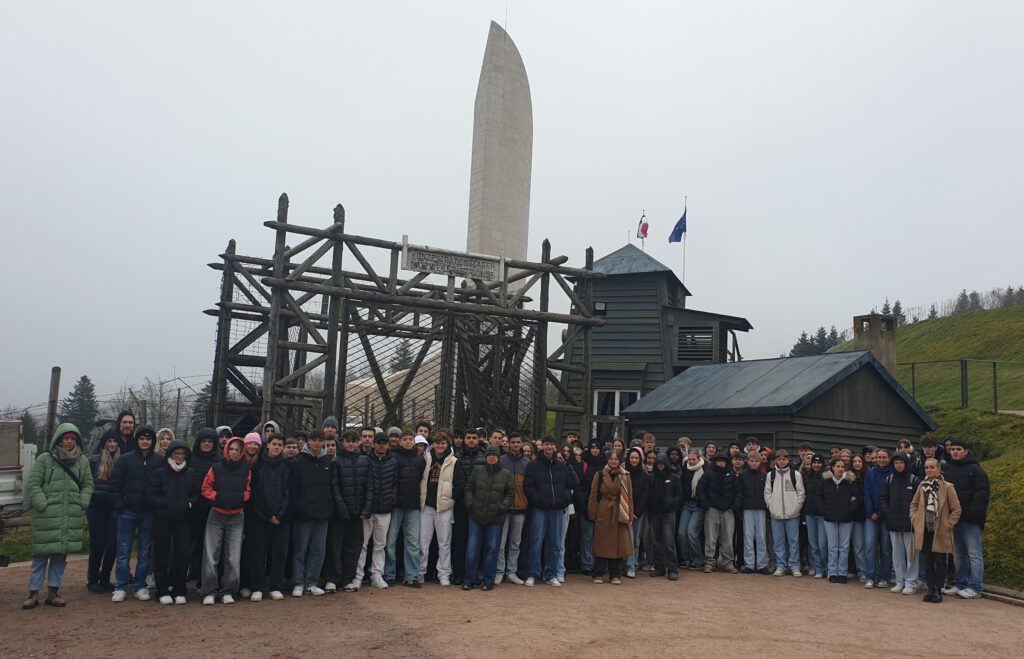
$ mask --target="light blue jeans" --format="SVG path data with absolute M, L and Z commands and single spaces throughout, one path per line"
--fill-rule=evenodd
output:
M 680 516 L 680 522 L 677 528 L 677 540 L 679 544 L 683 548 L 681 566 L 692 567 L 703 565 L 704 561 L 704 547 L 701 538 L 704 526 L 704 511 L 698 507 L 696 501 L 689 501 L 683 506 Z
M 134 578 L 134 591 L 146 588 L 146 577 L 150 572 L 151 553 L 153 542 L 154 518 L 151 512 L 138 513 L 130 511 L 124 511 L 119 515 L 117 531 L 116 590 L 127 592 L 131 575 L 130 564 L 132 545 L 137 532 L 138 538 L 138 552 L 136 568 Z
M 851 544 L 856 567 L 857 576 L 867 578 L 871 564 L 869 560 L 866 539 L 866 523 L 863 521 L 852 522 Z
M 888 582 L 892 572 L 892 547 L 885 521 L 881 519 L 874 521 L 868 519 L 865 523 L 865 548 L 868 558 L 868 567 L 867 578 L 876 582 Z
M 915 543 L 915 537 L 913 532 L 901 532 L 889 531 L 892 553 L 895 576 L 895 583 L 907 587 L 916 588 L 919 570 L 918 563 L 918 553 Z
M 564 580 L 566 574 L 565 561 L 565 556 L 566 538 L 570 516 L 567 506 L 563 510 L 559 520 L 558 533 L 557 560 L 556 577 L 560 580 Z
M 587 519 L 581 514 L 579 519 L 580 531 L 580 554 L 581 570 L 586 571 L 592 571 L 594 567 L 593 542 L 594 534 L 594 522 Z
M 521 550 L 522 534 L 527 513 L 511 514 L 506 515 L 505 521 L 503 525 L 497 563 L 497 573 L 511 575 L 516 573 Z M 561 573 L 564 577 L 564 567 Z
M 765 510 L 743 510 L 744 562 L 745 567 L 755 570 L 759 570 L 767 567 L 766 526 L 766 518 L 767 514 Z
M 51 555 L 33 556 L 32 560 L 29 584 L 29 590 L 35 592 L 41 591 L 44 580 L 50 588 L 59 589 L 62 583 L 67 562 L 67 554 L 49 554 Z
M 826 537 L 827 553 L 827 576 L 831 577 L 838 576 L 846 577 L 848 568 L 850 543 L 853 523 L 849 522 L 844 523 L 824 521 L 823 530 Z
M 635 571 L 637 568 L 640 549 L 639 535 L 641 526 L 645 523 L 645 515 L 639 518 L 634 520 L 631 526 L 632 536 L 634 551 L 626 560 L 626 572 Z
M 954 552 L 955 574 L 954 585 L 960 589 L 969 588 L 979 593 L 983 592 L 984 566 L 982 535 L 982 528 L 976 524 L 961 522 L 954 527 Z
M 529 577 L 539 580 L 543 577 L 544 582 L 556 578 L 560 563 L 560 544 L 564 549 L 564 527 L 563 522 L 565 515 L 565 509 L 542 509 L 536 508 L 531 511 L 530 539 L 531 543 L 530 570 Z M 544 561 L 542 565 L 542 549 Z
M 389 582 L 396 579 L 397 542 L 399 533 L 403 534 L 403 552 L 404 578 L 406 582 L 415 581 L 419 571 L 420 553 L 419 543 L 420 537 L 420 509 L 405 510 L 396 508 L 392 512 L 386 540 L 385 565 L 382 578 Z
M 796 518 L 781 520 L 772 519 L 771 523 L 776 569 L 800 570 L 799 537 L 800 518 Z
M 807 528 L 810 566 L 817 573 L 825 573 L 827 552 L 827 543 L 824 525 L 825 521 L 823 516 L 813 515 L 806 515 L 805 520 Z

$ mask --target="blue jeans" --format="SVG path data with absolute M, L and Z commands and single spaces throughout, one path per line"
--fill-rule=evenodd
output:
M 632 538 L 634 548 L 634 552 L 626 560 L 626 570 L 627 572 L 636 570 L 638 563 L 638 558 L 640 550 L 639 536 L 641 524 L 645 523 L 645 519 L 642 516 L 641 518 L 634 520 L 631 526 Z
M 561 580 L 564 580 L 566 572 L 564 559 L 565 555 L 566 538 L 570 515 L 566 506 L 559 519 L 559 525 L 557 533 L 558 539 L 556 577 Z
M 800 570 L 799 539 L 800 518 L 780 520 L 772 519 L 771 523 L 776 569 Z
M 868 567 L 867 578 L 876 582 L 889 580 L 892 572 L 892 547 L 885 521 L 881 519 L 874 521 L 868 519 L 865 523 L 865 549 L 868 559 Z
M 35 592 L 41 591 L 45 578 L 48 588 L 59 589 L 62 583 L 67 562 L 67 554 L 51 554 L 49 555 L 33 556 L 32 560 L 29 584 L 29 590 Z
M 559 565 L 559 547 L 564 537 L 564 528 L 563 523 L 564 513 L 563 509 L 532 509 L 531 514 L 530 534 L 531 548 L 529 577 L 546 581 L 556 578 Z M 543 573 L 541 566 L 542 549 L 544 549 L 544 562 Z
M 586 519 L 582 514 L 579 518 L 580 532 L 580 558 L 581 570 L 586 571 L 592 571 L 594 567 L 593 542 L 594 534 L 594 522 Z
M 387 536 L 383 578 L 389 582 L 396 579 L 396 562 L 397 540 L 400 532 L 402 533 L 404 549 L 404 578 L 406 582 L 415 581 L 419 568 L 420 509 L 404 510 L 396 508 L 392 511 L 390 524 Z
M 869 562 L 866 539 L 866 521 L 854 521 L 852 524 L 851 543 L 855 561 L 857 576 L 866 578 L 870 570 L 871 561 Z
M 318 585 L 326 554 L 328 526 L 328 520 L 304 520 L 294 522 L 292 526 L 292 551 L 293 555 L 292 576 L 292 586 L 308 589 Z
M 683 506 L 680 516 L 680 520 L 677 530 L 677 542 L 683 548 L 681 566 L 691 567 L 702 565 L 704 561 L 704 548 L 701 538 L 704 525 L 704 511 L 698 507 L 695 501 L 689 501 Z
M 759 570 L 767 567 L 766 526 L 767 510 L 743 510 L 744 566 L 751 569 Z
M 960 589 L 969 588 L 979 593 L 983 592 L 984 564 L 982 537 L 982 528 L 976 524 L 961 522 L 954 527 L 953 539 L 954 539 L 955 586 Z
M 131 576 L 130 561 L 132 545 L 137 533 L 138 536 L 138 553 L 135 574 L 134 591 L 146 589 L 146 576 L 150 573 L 151 553 L 153 542 L 154 519 L 152 512 L 138 513 L 130 511 L 124 511 L 119 515 L 117 530 L 116 590 L 127 592 Z
M 501 539 L 501 532 L 504 525 L 504 521 L 483 525 L 469 517 L 468 535 L 466 553 L 464 584 L 471 585 L 475 584 L 481 552 L 484 556 L 482 568 L 483 574 L 483 585 L 488 586 L 494 585 L 497 568 L 497 557 Z
M 826 568 L 827 546 L 828 548 L 824 526 L 825 521 L 823 516 L 807 515 L 805 517 L 808 539 L 810 567 L 817 573 L 824 573 Z
M 848 569 L 850 542 L 853 523 L 825 522 L 823 524 L 823 530 L 826 537 L 827 553 L 827 573 L 828 577 L 839 576 L 846 577 Z

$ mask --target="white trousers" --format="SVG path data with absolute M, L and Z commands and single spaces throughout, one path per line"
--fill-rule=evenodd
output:
M 356 568 L 355 583 L 361 583 L 364 576 L 364 569 L 366 558 L 368 540 L 372 537 L 373 547 L 371 561 L 371 577 L 382 577 L 385 563 L 385 552 L 387 541 L 387 536 L 391 518 L 391 512 L 382 514 L 372 514 L 369 519 L 362 521 L 364 539 Z
M 450 509 L 444 512 L 439 512 L 431 506 L 424 506 L 421 512 L 420 527 L 420 562 L 419 577 L 425 577 L 429 556 L 430 544 L 436 533 L 438 544 L 438 551 L 437 572 L 439 578 L 449 578 L 452 572 L 451 563 L 451 545 L 454 509 Z

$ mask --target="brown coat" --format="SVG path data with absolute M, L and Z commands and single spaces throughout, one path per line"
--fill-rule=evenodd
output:
M 613 472 L 607 467 L 595 475 L 591 490 L 588 509 L 589 517 L 595 521 L 593 551 L 595 557 L 604 558 L 626 558 L 633 554 L 632 536 L 629 523 L 619 523 L 619 499 L 620 489 L 624 484 L 629 502 L 629 519 L 633 519 L 634 509 L 632 485 L 628 472 L 621 468 Z
M 961 517 L 961 507 L 954 486 L 942 479 L 942 485 L 938 492 L 937 524 L 932 545 L 932 552 L 953 554 L 953 529 Z M 926 521 L 926 510 L 925 489 L 923 484 L 917 490 L 911 503 L 910 510 L 910 515 L 915 537 L 915 544 L 918 551 L 922 550 L 924 540 Z

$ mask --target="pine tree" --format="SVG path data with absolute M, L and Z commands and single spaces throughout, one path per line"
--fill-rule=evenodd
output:
M 906 318 L 904 314 L 901 302 L 898 298 L 892 306 L 892 315 L 896 318 L 897 326 L 902 325 L 906 323 Z
M 796 357 L 807 356 L 815 354 L 813 344 L 806 331 L 802 331 L 798 340 L 791 350 L 789 356 L 792 357 Z
M 929 312 L 927 318 L 932 319 L 938 318 L 938 313 L 936 304 L 933 303 L 929 308 Z
M 881 312 L 884 315 L 889 315 L 893 312 L 888 298 L 886 298 L 882 307 Z
M 1005 291 L 1001 295 L 1001 304 L 1002 308 L 1009 308 L 1015 306 L 1016 301 L 1015 298 L 1015 291 L 1013 285 L 1007 287 Z
M 201 390 L 193 402 L 191 413 L 190 425 L 190 429 L 192 437 L 196 436 L 201 428 L 207 425 L 208 416 L 212 393 L 212 382 L 206 384 Z
M 79 430 L 83 439 L 87 439 L 95 428 L 95 423 L 99 413 L 99 408 L 95 393 L 95 388 L 88 376 L 83 375 L 77 382 L 69 395 L 60 404 L 60 422 L 65 423 L 73 423 Z
M 26 409 L 20 417 L 22 428 L 23 439 L 26 444 L 35 444 L 40 452 L 45 449 L 45 443 L 38 430 L 34 419 Z
M 978 292 L 975 290 L 970 293 L 968 297 L 969 303 L 968 311 L 972 312 L 983 309 L 980 296 Z
M 967 313 L 970 308 L 970 299 L 965 289 L 962 289 L 956 300 L 953 312 L 956 315 Z
M 828 336 L 825 327 L 821 326 L 816 330 L 813 343 L 816 350 L 815 354 L 822 354 L 827 351 L 829 347 L 828 342 Z
M 832 325 L 829 332 L 828 337 L 828 348 L 830 349 L 839 345 L 840 341 L 840 338 L 836 328 L 834 325 Z
M 411 367 L 413 363 L 413 358 L 409 338 L 403 338 L 399 343 L 389 363 L 389 369 L 392 373 L 407 369 Z

